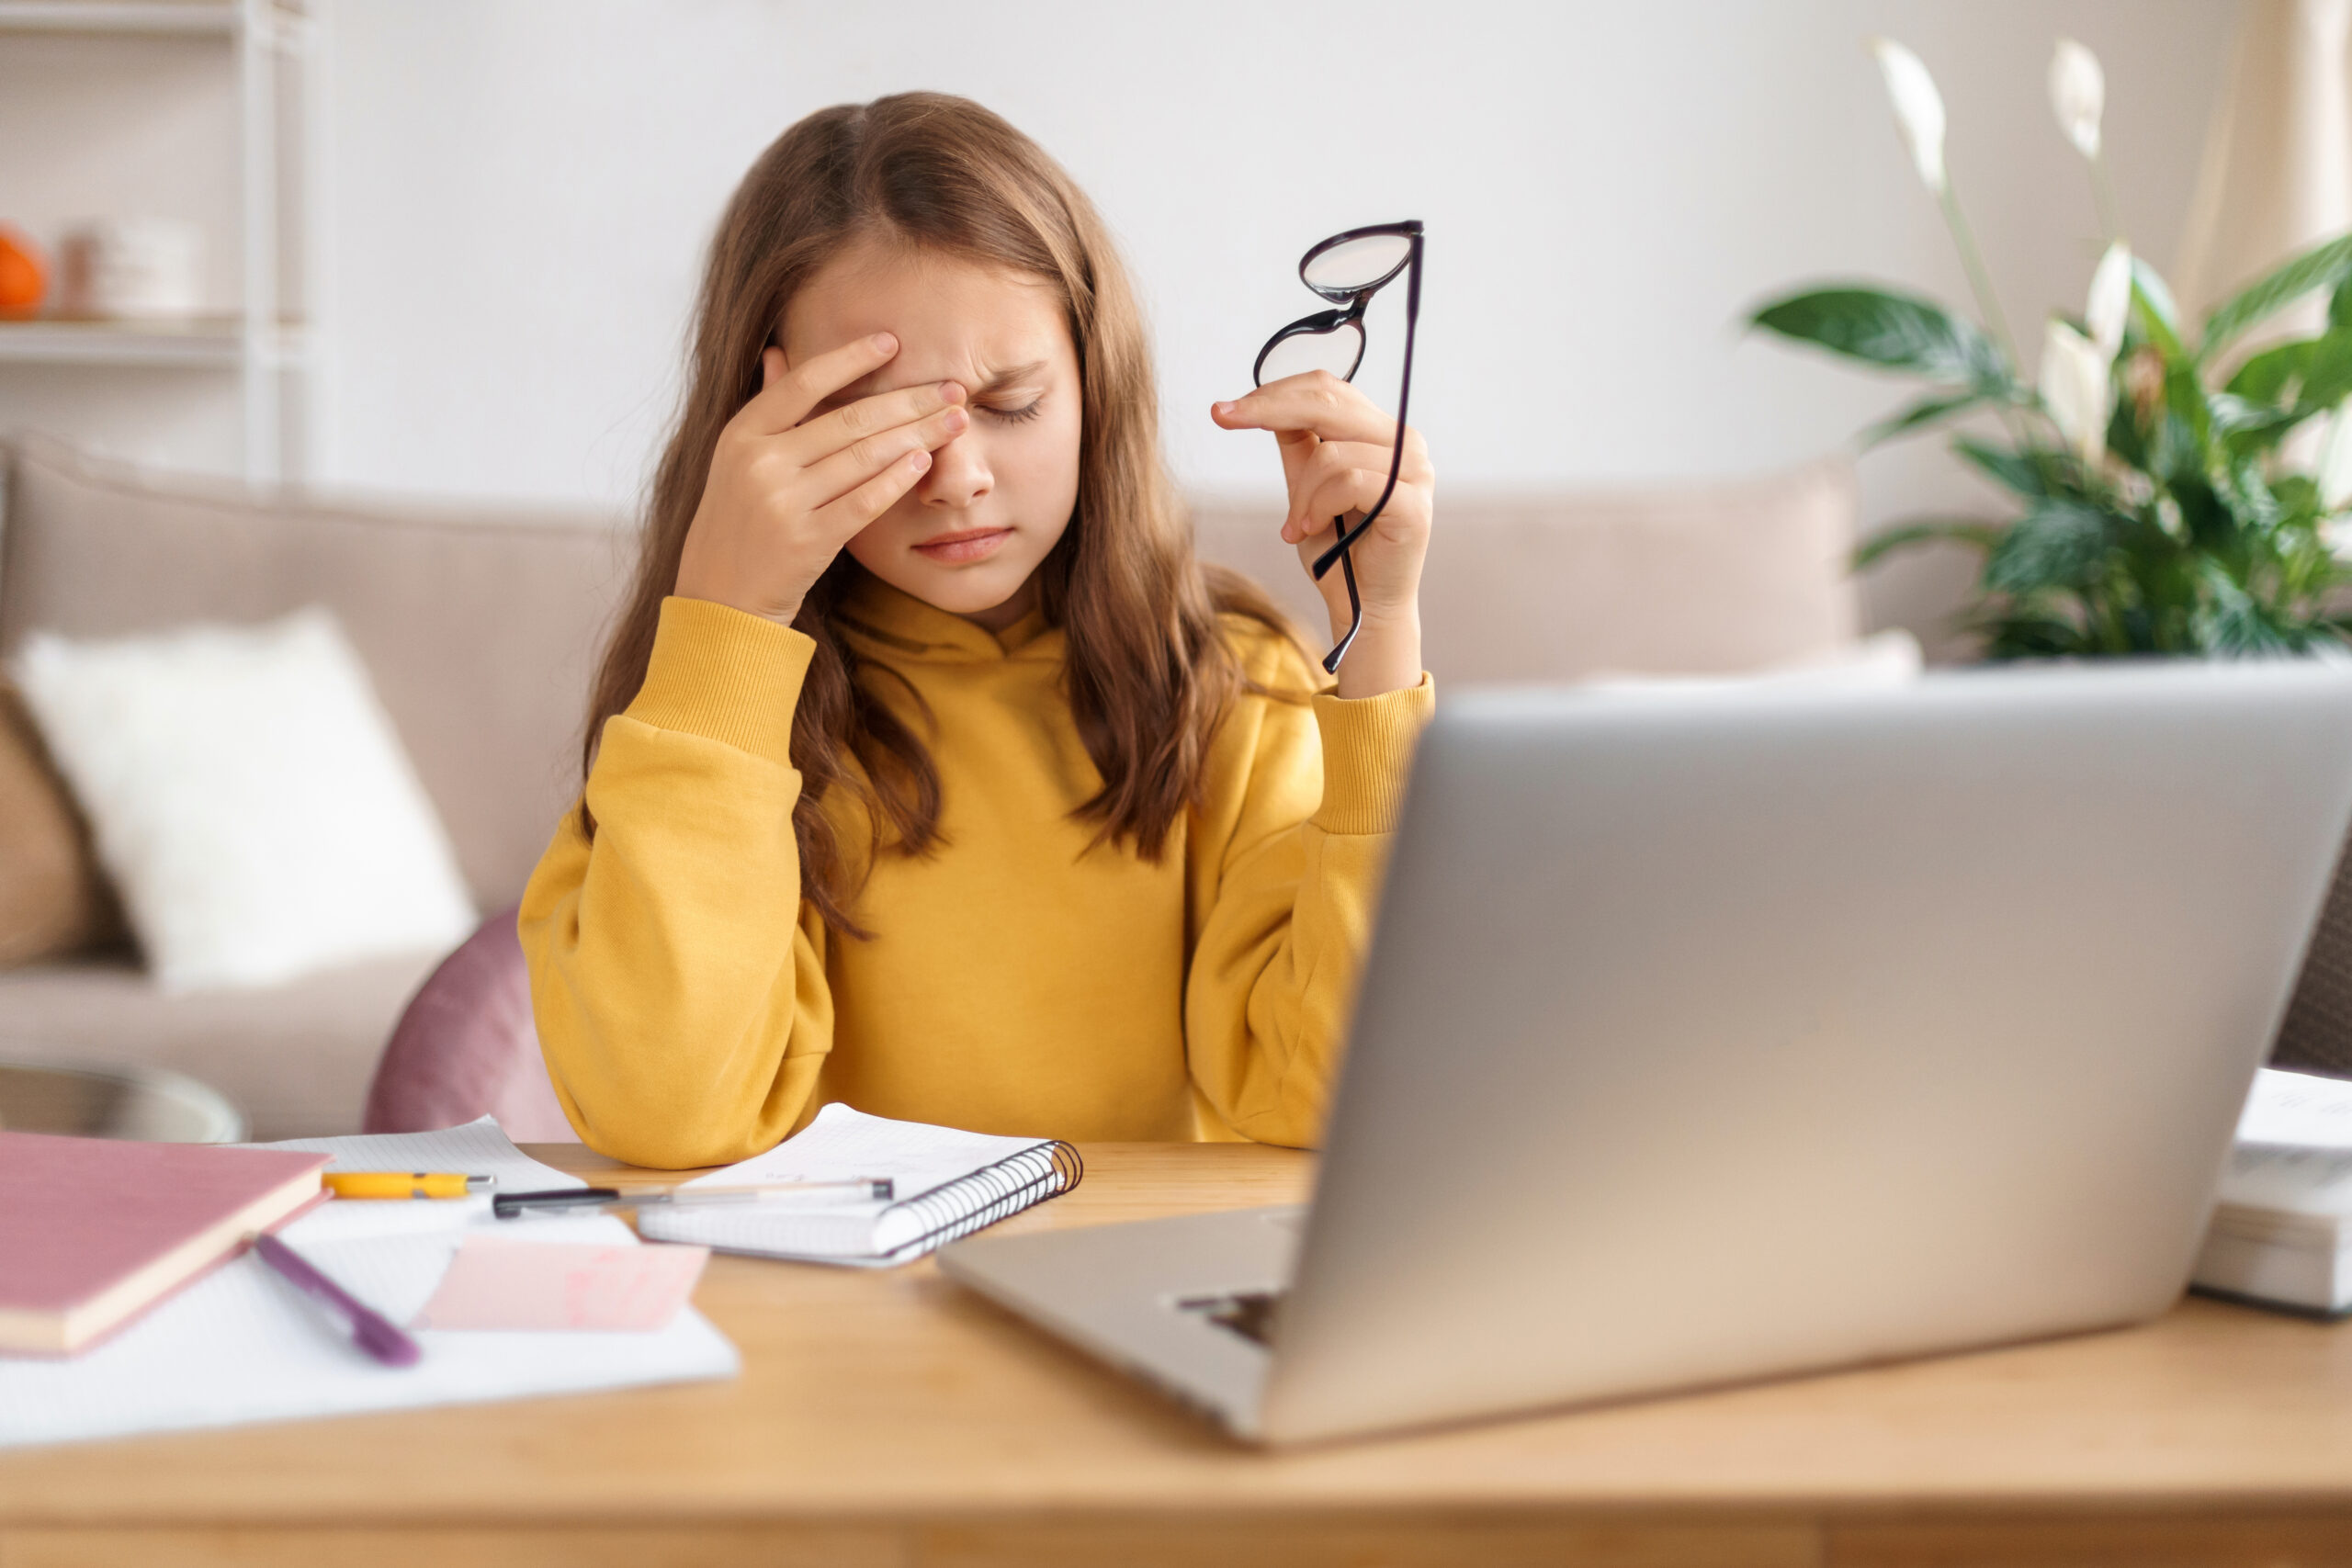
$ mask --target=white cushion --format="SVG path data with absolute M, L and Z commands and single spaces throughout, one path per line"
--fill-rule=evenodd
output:
M 338 963 L 390 953 L 455 946 L 476 920 L 447 838 L 362 668 L 331 614 L 314 607 L 257 627 L 203 626 L 117 641 L 75 642 L 36 632 L 15 663 L 17 682 L 59 766 L 92 824 L 100 862 L 113 878 L 158 985 L 172 991 L 274 984 Z

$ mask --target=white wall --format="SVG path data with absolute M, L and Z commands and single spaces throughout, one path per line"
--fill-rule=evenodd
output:
M 1952 118 L 1951 164 L 2021 335 L 2054 303 L 2077 303 L 2097 244 L 2084 169 L 2051 124 L 2041 83 L 2052 37 L 2079 36 L 2107 62 L 2109 141 L 2128 225 L 2150 254 L 2170 260 L 2235 16 L 2233 0 L 1652 0 L 1314 6 L 1200 0 L 1183 6 L 899 0 L 887 6 L 700 0 L 332 0 L 326 307 L 334 357 L 322 384 L 323 477 L 374 487 L 626 504 L 639 487 L 666 414 L 700 248 L 731 185 L 762 145 L 810 108 L 916 86 L 973 95 L 1040 139 L 1095 196 L 1126 246 L 1158 329 L 1172 457 L 1182 479 L 1204 491 L 1275 495 L 1276 471 L 1263 439 L 1212 430 L 1204 406 L 1240 389 L 1263 335 L 1315 305 L 1292 271 L 1306 244 L 1345 225 L 1419 215 L 1431 233 L 1416 422 L 1428 431 L 1446 491 L 1517 490 L 1768 469 L 1833 448 L 1900 390 L 1739 333 L 1741 311 L 1768 291 L 1822 275 L 1880 276 L 1958 299 L 1962 285 L 1933 209 L 1910 172 L 1860 39 L 1880 30 L 1911 42 L 1941 81 Z M 1868 461 L 1865 497 L 1874 518 L 1983 498 L 1929 443 Z M 1899 583 L 1882 612 L 1915 619 L 1944 582 Z M 1384 302 L 1374 343 L 1395 343 L 1395 306 Z
M 2109 141 L 2127 221 L 2153 255 L 2170 258 L 2235 13 L 2224 0 L 1643 0 L 1642 4 L 1054 5 L 690 3 L 650 6 L 601 0 L 339 0 L 333 116 L 337 370 L 330 384 L 328 471 L 373 485 L 626 501 L 639 487 L 665 412 L 700 244 L 740 170 L 781 129 L 815 107 L 917 86 L 970 94 L 1040 139 L 1095 197 L 1126 246 L 1159 331 L 1171 455 L 1183 479 L 1207 491 L 1276 493 L 1267 444 L 1210 428 L 1204 405 L 1239 389 L 1262 336 L 1314 304 L 1291 270 L 1307 243 L 1350 224 L 1418 214 L 1430 228 L 1419 409 L 1447 488 L 1510 490 L 1764 469 L 1827 450 L 1894 400 L 1896 389 L 1739 333 L 1742 309 L 1783 284 L 1826 274 L 1877 276 L 1957 298 L 1962 285 L 1936 215 L 1905 162 L 1860 38 L 1881 30 L 1910 41 L 1941 79 L 1952 118 L 1951 166 L 2020 332 L 2081 292 L 2098 240 L 2084 170 L 2051 123 L 2041 85 L 2052 37 L 2069 31 L 2102 55 L 2110 81 Z M 1870 460 L 1867 501 L 1875 517 L 1976 498 L 1931 444 Z M 1949 582 L 1897 583 L 1884 613 L 1910 619 Z

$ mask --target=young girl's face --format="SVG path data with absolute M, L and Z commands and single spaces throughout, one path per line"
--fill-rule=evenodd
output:
M 965 389 L 972 417 L 967 430 L 933 451 L 932 468 L 907 494 L 847 544 L 849 553 L 877 578 L 927 603 L 1001 630 L 1035 604 L 1031 576 L 1069 524 L 1077 496 L 1081 422 L 1080 372 L 1057 290 L 1049 283 L 942 254 L 862 241 L 817 272 L 787 302 L 778 341 L 792 366 L 863 336 L 888 331 L 901 346 L 888 365 L 816 406 L 810 419 L 872 395 L 929 381 L 955 381 Z

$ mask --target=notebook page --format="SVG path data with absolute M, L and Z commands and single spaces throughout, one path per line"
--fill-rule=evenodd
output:
M 297 1247 L 350 1236 L 385 1235 L 450 1229 L 479 1223 L 493 1224 L 491 1204 L 494 1193 L 581 1187 L 587 1183 L 528 1157 L 508 1139 L 494 1119 L 486 1115 L 472 1122 L 439 1131 L 414 1134 L 347 1135 L 290 1140 L 252 1146 L 331 1154 L 329 1171 L 377 1170 L 438 1171 L 494 1176 L 492 1192 L 448 1200 L 329 1200 L 279 1233 Z
M 691 1306 L 655 1333 L 472 1333 L 413 1331 L 425 1354 L 415 1368 L 388 1368 L 359 1352 L 319 1309 L 248 1253 L 212 1272 L 109 1340 L 70 1360 L 0 1359 L 0 1448 L 312 1416 L 414 1407 L 732 1376 L 741 1365 L 733 1346 Z M 308 1244 L 303 1256 L 395 1323 L 413 1317 L 436 1287 L 459 1242 L 455 1231 Z M 618 1219 L 598 1215 L 538 1221 L 516 1234 L 554 1241 L 628 1245 L 631 1233 Z
M 685 1187 L 742 1185 L 764 1182 L 840 1180 L 868 1177 L 892 1177 L 897 1201 L 913 1198 L 1049 1140 L 978 1134 L 953 1128 L 870 1116 L 838 1102 L 825 1106 L 808 1127 L 767 1152 L 686 1183 Z
M 684 1184 L 685 1189 L 782 1181 L 824 1181 L 888 1177 L 896 1184 L 892 1201 L 799 1201 L 753 1207 L 639 1212 L 639 1230 L 649 1237 L 810 1260 L 883 1265 L 903 1260 L 880 1255 L 913 1237 L 895 1235 L 906 1225 L 888 1211 L 1003 1160 L 1048 1145 L 1049 1140 L 993 1135 L 867 1115 L 838 1102 L 824 1107 L 808 1128 L 765 1153 Z

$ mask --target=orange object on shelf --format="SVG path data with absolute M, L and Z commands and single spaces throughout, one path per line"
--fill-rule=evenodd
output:
M 21 232 L 0 225 L 0 318 L 24 319 L 34 316 L 46 294 L 49 268 L 40 249 Z

